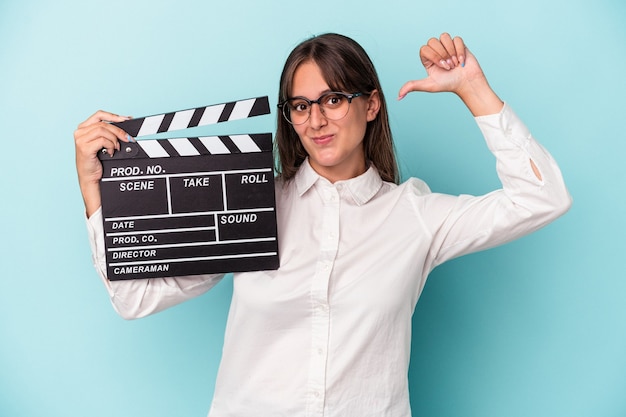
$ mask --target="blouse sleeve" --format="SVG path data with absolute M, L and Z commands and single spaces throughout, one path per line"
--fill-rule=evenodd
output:
M 477 123 L 484 136 L 490 150 L 496 158 L 496 169 L 503 188 L 482 196 L 427 194 L 415 199 L 425 227 L 430 231 L 432 239 L 429 257 L 430 269 L 452 258 L 493 247 L 513 240 L 541 228 L 565 213 L 573 202 L 564 183 L 560 170 L 553 158 L 532 136 L 527 128 L 506 103 L 499 113 L 475 118 Z M 539 177 L 534 173 L 532 163 L 538 168 Z M 416 188 L 422 186 L 416 181 Z M 416 189 L 418 195 L 423 192 Z
M 102 212 L 100 207 L 91 217 L 86 220 L 89 240 L 91 248 L 94 266 L 106 288 L 115 311 L 125 319 L 133 319 L 143 317 L 158 312 L 204 293 L 213 287 L 223 278 L 224 274 L 190 276 L 147 279 L 139 279 L 116 281 L 109 281 L 107 277 Z

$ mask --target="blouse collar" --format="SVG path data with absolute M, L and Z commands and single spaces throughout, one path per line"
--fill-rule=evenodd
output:
M 346 180 L 338 181 L 333 184 L 325 178 L 319 175 L 311 166 L 307 157 L 299 168 L 295 176 L 295 183 L 298 194 L 302 196 L 317 183 L 323 187 L 332 187 L 348 190 L 354 201 L 358 206 L 363 205 L 373 198 L 383 185 L 383 182 L 376 168 L 370 163 L 366 172 L 356 177 Z

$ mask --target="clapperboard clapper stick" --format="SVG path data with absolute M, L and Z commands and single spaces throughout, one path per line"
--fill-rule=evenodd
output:
M 278 269 L 278 256 L 272 146 L 272 133 L 196 137 L 181 137 L 165 139 L 147 139 L 126 143 L 112 157 L 105 153 L 100 154 L 104 172 L 101 182 L 102 209 L 104 226 L 108 280 L 117 280 Z M 134 137 L 150 135 L 269 114 L 270 110 L 267 96 L 138 118 L 114 124 Z

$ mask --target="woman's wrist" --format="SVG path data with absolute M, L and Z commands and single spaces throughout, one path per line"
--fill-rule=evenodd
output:
M 101 205 L 101 200 L 99 182 L 94 183 L 94 182 L 85 181 L 79 183 L 80 188 L 84 203 L 87 217 L 91 217 L 91 216 Z
M 502 101 L 491 88 L 485 78 L 470 80 L 461 88 L 456 93 L 466 105 L 474 117 L 483 116 L 493 114 L 500 112 L 504 104 Z

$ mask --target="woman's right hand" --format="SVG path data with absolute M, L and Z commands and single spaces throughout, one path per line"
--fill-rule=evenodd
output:
M 121 116 L 103 111 L 98 111 L 80 124 L 74 133 L 76 160 L 76 166 L 79 184 L 85 205 L 87 217 L 91 216 L 101 205 L 99 182 L 102 177 L 102 165 L 98 157 L 98 153 L 105 149 L 108 154 L 112 156 L 115 151 L 120 149 L 120 141 L 126 142 L 130 140 L 125 131 L 109 122 L 118 122 L 129 120 L 131 117 Z

